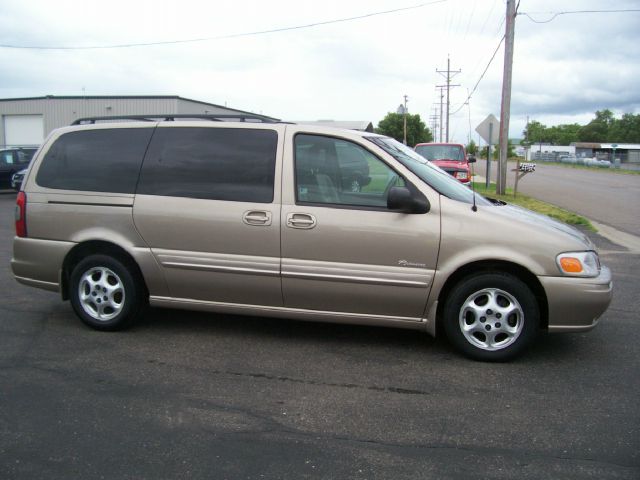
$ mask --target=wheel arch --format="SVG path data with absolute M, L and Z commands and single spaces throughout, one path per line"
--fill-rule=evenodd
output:
M 463 279 L 471 275 L 493 272 L 509 273 L 519 278 L 530 288 L 538 303 L 540 310 L 540 325 L 541 329 L 547 329 L 549 316 L 548 309 L 548 303 L 544 289 L 536 275 L 521 265 L 511 262 L 500 260 L 483 260 L 466 264 L 460 267 L 449 276 L 445 282 L 439 293 L 436 320 L 439 329 L 443 320 L 443 312 L 446 298 L 454 287 L 457 284 Z
M 74 267 L 85 257 L 95 254 L 110 255 L 124 262 L 135 270 L 135 272 L 142 280 L 145 292 L 148 296 L 148 289 L 142 272 L 138 264 L 132 255 L 119 245 L 103 240 L 88 240 L 75 245 L 66 255 L 63 262 L 60 281 L 62 300 L 69 300 L 68 290 L 71 273 Z

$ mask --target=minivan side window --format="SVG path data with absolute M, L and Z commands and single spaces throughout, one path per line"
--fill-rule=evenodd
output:
M 404 180 L 392 169 L 375 155 L 356 143 L 337 138 L 305 134 L 296 134 L 295 142 L 296 199 L 300 203 L 310 203 L 329 204 L 340 206 L 387 208 L 387 197 L 392 186 L 405 186 Z
M 134 193 L 143 157 L 154 128 L 120 128 L 118 129 L 101 129 L 69 132 L 60 136 L 50 148 L 44 158 L 37 174 L 36 183 L 45 188 L 100 192 L 123 193 Z
M 141 194 L 171 196 L 244 202 L 269 203 L 273 202 L 276 154 L 278 136 L 276 130 L 257 129 L 183 127 L 158 128 L 155 133 L 143 165 L 137 193 Z

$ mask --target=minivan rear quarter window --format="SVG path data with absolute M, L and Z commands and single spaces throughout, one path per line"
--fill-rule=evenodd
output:
M 141 194 L 184 197 L 245 202 L 268 203 L 273 202 L 275 167 L 277 143 L 277 131 L 261 129 L 175 127 L 157 129 L 144 162 L 137 193 Z
M 59 137 L 48 151 L 38 171 L 36 182 L 39 186 L 56 189 L 120 193 L 134 193 L 143 157 L 154 128 L 121 128 L 119 129 L 100 129 L 70 132 Z

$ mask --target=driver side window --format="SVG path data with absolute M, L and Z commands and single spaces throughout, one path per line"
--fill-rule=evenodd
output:
M 314 203 L 345 206 L 386 208 L 388 192 L 394 186 L 404 186 L 405 182 L 397 173 L 377 157 L 361 146 L 346 140 L 315 135 L 298 134 L 295 139 L 296 197 L 298 203 Z

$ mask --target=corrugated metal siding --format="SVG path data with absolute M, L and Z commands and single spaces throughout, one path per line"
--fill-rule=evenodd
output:
M 45 137 L 54 129 L 69 125 L 79 118 L 94 116 L 127 115 L 194 114 L 233 114 L 241 112 L 237 110 L 176 97 L 144 97 L 136 98 L 128 97 L 96 98 L 89 97 L 63 98 L 55 97 L 49 98 L 43 98 L 7 100 L 0 101 L 0 116 L 13 115 L 39 114 L 44 116 L 44 133 Z M 5 145 L 5 136 L 2 118 L 0 118 L 0 145 Z
M 237 111 L 232 109 L 228 109 L 223 107 L 218 107 L 214 105 L 210 105 L 204 104 L 183 99 L 177 99 L 177 107 L 178 111 L 175 113 L 182 114 L 230 114 L 237 113 Z
M 42 99 L 7 101 L 0 102 L 0 115 L 42 114 L 44 118 L 44 135 L 48 135 L 53 129 L 70 125 L 75 119 L 91 116 L 162 114 L 177 113 L 177 99 L 128 99 L 124 98 L 102 99 L 60 99 L 52 98 L 50 99 Z M 2 125 L 0 121 L 0 145 L 5 144 L 5 137 Z

